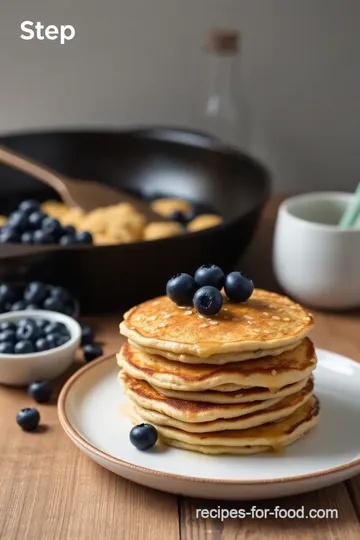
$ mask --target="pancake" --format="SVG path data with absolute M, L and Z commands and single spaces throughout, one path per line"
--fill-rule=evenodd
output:
M 126 391 L 136 411 L 143 420 L 155 425 L 168 426 L 192 433 L 205 433 L 230 430 L 244 430 L 254 427 L 278 421 L 292 414 L 312 397 L 313 385 L 311 380 L 302 391 L 281 400 L 269 400 L 269 402 L 254 402 L 250 404 L 218 405 L 184 401 L 168 398 L 164 401 L 150 394 L 145 395 L 136 390 Z M 260 404 L 264 405 L 262 409 L 255 409 Z M 202 419 L 214 418 L 203 422 Z M 239 415 L 235 416 L 238 409 Z M 269 405 L 266 409 L 265 404 Z
M 199 315 L 194 309 L 178 307 L 166 296 L 150 300 L 132 308 L 124 315 L 124 320 L 120 325 L 120 332 L 138 345 L 161 351 L 169 351 L 176 354 L 184 354 L 204 358 L 217 354 L 262 350 L 271 350 L 297 343 L 308 335 L 313 326 L 313 318 L 306 309 L 283 296 L 256 288 L 247 303 L 230 303 L 225 297 L 223 308 L 217 316 L 207 318 Z
M 126 373 L 139 380 L 145 380 L 152 385 L 173 390 L 188 391 L 200 391 L 220 388 L 224 391 L 231 391 L 243 387 L 262 387 L 276 391 L 281 388 L 309 377 L 316 365 L 316 355 L 313 344 L 309 338 L 305 338 L 296 348 L 275 357 L 269 356 L 260 359 L 222 365 L 218 366 L 205 364 L 189 365 L 173 362 L 157 355 L 149 355 L 126 342 L 117 356 L 118 363 Z M 221 385 L 227 385 L 224 389 Z
M 226 392 L 222 392 L 215 388 L 214 389 L 201 392 L 190 392 L 171 390 L 152 385 L 155 390 L 165 396 L 173 398 L 201 402 L 220 404 L 245 403 L 256 401 L 268 400 L 276 398 L 283 398 L 300 391 L 306 384 L 309 379 L 304 379 L 300 381 L 286 386 L 275 392 L 268 389 L 259 387 L 249 388 L 242 388 L 234 391 Z
M 204 433 L 189 433 L 176 428 L 154 424 L 158 432 L 160 440 L 168 445 L 208 454 L 254 454 L 273 449 L 278 450 L 296 441 L 317 424 L 319 412 L 319 403 L 316 397 L 312 396 L 306 403 L 296 410 L 293 414 L 278 422 L 243 430 L 232 430 Z M 138 424 L 143 421 L 138 411 L 133 408 L 130 413 L 133 423 Z
M 206 358 L 206 363 L 220 365 L 232 362 L 239 362 L 251 359 L 255 359 L 270 355 L 275 356 L 294 348 L 298 345 L 298 341 L 285 347 L 280 347 L 269 350 L 270 349 L 261 349 L 239 353 L 236 352 L 223 354 L 215 354 Z M 129 340 L 130 344 L 139 348 L 149 354 L 158 354 L 170 360 L 180 362 L 191 364 L 198 364 L 202 360 L 197 356 L 182 354 L 176 354 L 169 351 L 158 350 L 150 347 L 138 346 L 136 343 Z

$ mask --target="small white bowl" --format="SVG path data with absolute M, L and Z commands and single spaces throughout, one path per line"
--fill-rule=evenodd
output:
M 55 378 L 62 373 L 73 363 L 76 351 L 80 344 L 81 338 L 81 327 L 74 319 L 66 315 L 55 312 L 43 310 L 24 310 L 26 311 L 9 312 L 0 315 L 0 323 L 8 321 L 15 322 L 23 318 L 36 319 L 45 319 L 51 322 L 59 322 L 64 324 L 68 329 L 70 336 L 70 340 L 61 346 L 46 351 L 20 355 L 18 354 L 0 354 L 0 383 L 4 384 L 17 386 L 26 385 L 35 380 L 50 380 Z

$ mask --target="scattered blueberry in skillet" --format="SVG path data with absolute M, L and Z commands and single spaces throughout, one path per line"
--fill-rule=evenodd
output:
M 133 427 L 130 432 L 130 442 L 138 449 L 143 451 L 148 450 L 154 446 L 157 442 L 158 434 L 156 428 L 150 424 L 143 423 Z
M 59 241 L 60 245 L 65 246 L 74 245 L 78 243 L 76 239 L 75 235 L 69 234 L 62 236 Z
M 63 302 L 59 299 L 51 297 L 46 298 L 46 299 L 43 304 L 43 309 L 51 311 L 62 312 L 64 308 L 64 306 Z
M 81 346 L 87 345 L 92 343 L 94 338 L 94 336 L 93 331 L 89 325 L 82 325 L 81 328 Z
M 183 212 L 182 212 L 179 210 L 173 210 L 169 215 L 169 219 L 178 223 L 182 225 L 184 225 L 187 223 L 187 219 Z
M 0 302 L 11 302 L 15 301 L 17 297 L 16 292 L 14 287 L 9 284 L 4 283 L 0 285 Z
M 75 238 L 77 242 L 77 243 L 84 244 L 92 244 L 93 242 L 93 238 L 90 232 L 84 231 L 80 231 L 75 234 Z
M 45 213 L 39 210 L 40 211 L 35 211 L 29 215 L 28 221 L 30 229 L 35 230 L 39 229 L 44 219 L 47 217 Z
M 10 228 L 6 227 L 5 227 L 1 229 L 0 238 L 0 243 L 19 243 L 20 241 L 20 237 L 18 233 L 14 230 Z
M 223 288 L 225 281 L 225 274 L 221 268 L 213 264 L 203 265 L 197 269 L 194 278 L 199 287 L 208 286 L 212 286 L 220 290 Z
M 194 219 L 198 214 L 197 210 L 194 208 L 193 208 L 186 214 L 185 219 L 186 217 L 186 223 L 188 223 Z
M 202 315 L 214 315 L 220 312 L 223 303 L 222 296 L 219 290 L 211 285 L 202 287 L 195 293 L 193 301 L 194 302 L 194 306 L 198 313 Z
M 33 238 L 34 244 L 42 245 L 53 244 L 55 243 L 55 240 L 51 233 L 48 232 L 40 229 L 36 229 L 34 233 Z
M 47 403 L 50 401 L 52 393 L 52 388 L 50 382 L 46 380 L 41 381 L 35 381 L 31 383 L 28 387 L 28 395 L 32 398 L 38 403 Z
M 33 431 L 37 428 L 40 421 L 40 415 L 36 408 L 23 408 L 17 413 L 16 417 L 16 421 L 19 426 L 25 431 Z
M 0 343 L 0 353 L 3 354 L 14 354 L 14 346 L 13 342 L 12 342 L 5 341 Z
M 186 273 L 179 273 L 172 277 L 167 283 L 166 288 L 166 292 L 170 299 L 176 304 L 180 306 L 187 306 L 192 305 L 193 301 L 193 297 L 198 288 L 198 286 L 195 281 L 193 277 Z
M 30 244 L 30 245 L 34 243 L 34 236 L 32 231 L 27 231 L 21 234 L 21 243 L 26 244 Z
M 48 293 L 47 288 L 45 284 L 40 282 L 30 282 L 26 287 L 24 293 L 24 299 L 28 302 L 34 302 L 40 304 L 46 297 Z
M 26 231 L 28 227 L 28 216 L 27 214 L 20 211 L 16 211 L 9 215 L 6 225 L 8 227 L 12 230 L 19 234 L 20 234 Z
M 43 232 L 50 235 L 55 241 L 59 239 L 62 234 L 62 227 L 60 223 L 57 219 L 50 217 L 45 217 L 42 222 L 41 224 L 41 228 Z
M 64 302 L 68 301 L 70 298 L 69 292 L 65 289 L 63 287 L 57 286 L 52 286 L 50 289 L 49 295 L 53 298 L 59 299 L 60 300 Z
M 75 236 L 76 230 L 72 225 L 64 225 L 62 229 L 62 234 L 65 235 L 70 235 Z
M 226 276 L 224 288 L 226 294 L 230 301 L 235 302 L 244 302 L 249 299 L 252 294 L 254 289 L 254 285 L 251 279 L 240 272 L 232 272 Z
M 30 214 L 35 211 L 39 210 L 39 203 L 35 200 L 25 200 L 20 203 L 18 210 L 24 213 Z
M 101 346 L 94 344 L 86 344 L 83 348 L 84 358 L 87 363 L 94 360 L 99 357 L 103 355 L 103 350 Z

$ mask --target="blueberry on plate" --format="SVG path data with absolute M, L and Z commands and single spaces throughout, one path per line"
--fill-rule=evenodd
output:
M 31 342 L 35 341 L 39 336 L 39 329 L 34 320 L 28 320 L 27 322 L 23 324 L 18 326 L 16 333 L 16 337 L 18 341 L 18 342 L 25 341 L 29 340 Z
M 19 300 L 11 305 L 10 310 L 11 311 L 21 311 L 25 309 L 26 309 L 26 302 L 23 300 Z
M 38 403 L 47 403 L 50 401 L 52 393 L 52 388 L 50 382 L 46 380 L 41 381 L 35 381 L 29 384 L 28 389 L 28 395 L 32 398 Z
M 16 331 L 13 329 L 8 329 L 1 332 L 0 333 L 0 342 L 11 342 L 13 345 L 16 341 Z
M 81 346 L 87 345 L 92 343 L 94 338 L 94 334 L 93 331 L 89 325 L 82 325 L 81 328 Z
M 86 344 L 83 348 L 85 362 L 90 362 L 103 355 L 103 350 L 101 346 L 94 344 Z
M 78 243 L 76 239 L 75 235 L 69 234 L 62 236 L 59 241 L 60 245 L 65 246 L 74 245 Z
M 77 242 L 77 243 L 86 244 L 92 244 L 93 242 L 93 238 L 90 232 L 84 231 L 80 231 L 75 234 L 75 238 Z
M 29 354 L 35 352 L 35 350 L 34 346 L 32 342 L 28 340 L 21 340 L 16 343 L 14 347 L 14 353 L 17 354 Z
M 0 353 L 3 354 L 13 354 L 14 352 L 14 343 L 9 341 L 5 341 L 0 343 Z
M 148 450 L 155 445 L 157 441 L 158 435 L 156 428 L 150 424 L 143 423 L 133 427 L 130 432 L 130 442 L 138 449 L 143 451 Z
M 14 230 L 8 227 L 4 227 L 6 228 L 2 228 L 0 235 L 0 243 L 6 244 L 9 243 L 20 243 L 20 235 Z
M 54 244 L 56 243 L 55 239 L 49 232 L 41 230 L 42 229 L 38 229 L 34 231 L 33 240 L 34 244 L 41 245 Z
M 30 282 L 26 287 L 24 293 L 24 298 L 27 302 L 36 303 L 40 304 L 46 297 L 48 292 L 47 288 L 45 284 L 41 282 Z
M 179 273 L 172 277 L 167 283 L 166 288 L 166 292 L 169 298 L 176 304 L 180 306 L 187 306 L 192 305 L 193 301 L 193 297 L 198 288 L 198 287 L 193 277 L 186 273 Z
M 252 280 L 241 272 L 235 272 L 232 272 L 226 276 L 224 288 L 226 295 L 230 301 L 237 303 L 240 302 L 244 302 L 249 299 L 252 294 L 254 289 L 254 285 Z
M 0 332 L 2 332 L 7 330 L 11 330 L 15 331 L 16 329 L 16 325 L 14 322 L 10 321 L 5 321 L 0 323 Z
M 28 218 L 28 224 L 30 229 L 35 230 L 39 229 L 41 226 L 43 220 L 47 217 L 45 213 L 39 210 L 37 210 L 30 214 Z
M 39 338 L 38 338 L 35 343 L 35 350 L 38 352 L 42 352 L 51 349 L 51 347 L 47 339 L 43 337 Z
M 28 216 L 27 214 L 20 211 L 16 211 L 9 215 L 6 225 L 11 229 L 19 234 L 26 231 L 28 227 Z
M 43 303 L 43 308 L 50 311 L 61 312 L 62 312 L 64 308 L 64 304 L 62 300 L 58 299 L 59 298 L 47 297 Z
M 13 302 L 16 300 L 17 296 L 15 288 L 10 284 L 8 284 L 4 283 L 0 285 L 0 302 Z
M 225 275 L 222 269 L 216 265 L 212 264 L 207 265 L 203 265 L 197 269 L 194 278 L 199 287 L 206 286 L 212 286 L 220 290 L 223 288 L 225 281 Z
M 63 232 L 62 227 L 59 221 L 52 217 L 48 216 L 43 219 L 43 220 L 41 224 L 41 228 L 44 233 L 51 235 L 55 240 L 60 238 Z
M 40 421 L 40 415 L 36 408 L 23 408 L 17 413 L 16 417 L 16 421 L 19 426 L 25 431 L 33 431 L 37 428 Z
M 65 235 L 70 235 L 75 236 L 76 230 L 74 226 L 70 225 L 66 225 L 62 227 L 62 234 Z
M 222 296 L 219 290 L 212 286 L 204 286 L 197 290 L 194 296 L 194 306 L 198 313 L 204 315 L 214 315 L 220 312 L 223 303 Z
M 39 202 L 35 200 L 25 200 L 20 203 L 18 210 L 24 213 L 31 214 L 31 213 L 39 210 Z
M 34 243 L 33 231 L 27 231 L 25 232 L 23 232 L 21 236 L 21 243 L 30 245 Z

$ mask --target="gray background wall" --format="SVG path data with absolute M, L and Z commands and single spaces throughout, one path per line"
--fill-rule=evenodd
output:
M 242 65 L 253 112 L 253 151 L 268 163 L 274 174 L 277 191 L 326 188 L 353 189 L 360 178 L 360 2 L 355 0 L 62 0 L 0 0 L 0 131 L 59 126 L 118 126 L 148 123 L 192 125 L 205 94 L 205 60 L 202 50 L 203 35 L 212 25 L 237 27 L 243 35 Z M 20 40 L 20 23 L 25 20 L 41 21 L 46 24 L 72 24 L 76 29 L 76 39 L 62 46 L 56 42 Z

